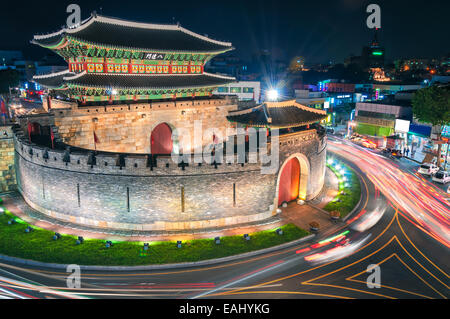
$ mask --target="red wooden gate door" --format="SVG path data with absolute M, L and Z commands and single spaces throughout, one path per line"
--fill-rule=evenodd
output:
M 173 145 L 173 142 L 171 137 L 172 133 L 171 128 L 166 123 L 162 123 L 157 125 L 152 132 L 151 137 L 151 154 L 171 154 Z
M 284 201 L 288 202 L 294 200 L 298 197 L 299 191 L 300 166 L 298 159 L 294 157 L 287 162 L 284 166 L 282 170 L 279 183 L 278 203 L 279 207 Z

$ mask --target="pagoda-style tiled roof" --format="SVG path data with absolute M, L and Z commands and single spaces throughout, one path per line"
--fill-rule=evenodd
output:
M 267 102 L 252 108 L 240 111 L 230 112 L 227 117 L 229 121 L 255 127 L 261 127 L 284 128 L 300 126 L 314 123 L 326 118 L 326 111 L 312 108 L 300 104 L 293 100 L 287 100 L 289 101 L 277 102 Z
M 53 73 L 41 75 L 37 75 L 33 76 L 33 80 L 42 86 L 52 89 L 62 88 L 65 84 L 64 77 L 76 75 L 68 70 L 64 70 L 64 71 Z
M 236 78 L 206 73 L 200 74 L 185 74 L 181 75 L 167 74 L 120 74 L 88 73 L 84 72 L 77 74 L 60 72 L 60 74 L 34 77 L 34 80 L 40 84 L 52 88 L 57 88 L 66 85 L 97 88 L 116 89 L 175 89 L 212 87 L 221 86 L 229 83 L 235 81 Z
M 144 50 L 162 52 L 213 52 L 217 53 L 227 51 L 233 49 L 231 43 L 214 40 L 188 30 L 178 25 L 169 25 L 142 23 L 107 17 L 94 14 L 83 22 L 78 27 L 72 28 L 65 28 L 55 33 L 44 35 L 35 35 L 32 42 L 45 47 L 51 47 L 60 44 L 63 39 L 68 37 L 94 45 L 135 50 Z

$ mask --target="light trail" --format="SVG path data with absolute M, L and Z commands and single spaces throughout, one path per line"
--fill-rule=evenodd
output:
M 428 181 L 411 173 L 402 170 L 396 165 L 382 156 L 348 143 L 336 143 L 329 139 L 328 144 L 328 150 L 336 153 L 357 165 L 390 202 L 401 208 L 410 217 L 409 220 L 418 228 L 425 231 L 445 246 L 450 247 L 450 222 L 449 224 L 450 211 L 447 199 L 434 189 Z

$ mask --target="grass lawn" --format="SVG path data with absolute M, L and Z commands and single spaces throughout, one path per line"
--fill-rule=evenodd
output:
M 124 266 L 190 262 L 223 257 L 257 250 L 281 244 L 301 238 L 310 233 L 291 224 L 282 225 L 283 235 L 278 235 L 273 229 L 250 234 L 251 240 L 247 241 L 241 236 L 234 236 L 222 237 L 219 245 L 215 244 L 214 239 L 200 239 L 182 242 L 182 248 L 176 248 L 176 242 L 151 242 L 149 250 L 143 255 L 143 242 L 113 242 L 112 248 L 105 248 L 105 240 L 93 239 L 86 239 L 82 245 L 75 245 L 77 237 L 63 234 L 61 239 L 55 241 L 52 239 L 54 232 L 35 227 L 29 234 L 24 232 L 29 224 L 12 215 L 9 211 L 5 211 L 0 217 L 0 254 L 51 263 L 90 265 L 117 265 Z M 17 223 L 8 226 L 8 222 L 11 218 L 15 218 Z
M 359 201 L 361 196 L 361 187 L 359 179 L 355 172 L 349 166 L 337 161 L 338 164 L 332 165 L 328 164 L 326 165 L 335 173 L 339 180 L 339 194 L 330 202 L 324 207 L 325 210 L 330 212 L 335 210 L 340 212 L 342 218 L 352 211 Z M 344 174 L 340 173 L 343 169 Z M 343 191 L 345 195 L 340 193 Z M 338 165 L 339 168 L 335 167 Z M 346 181 L 343 180 L 345 177 Z M 333 161 L 336 163 L 336 160 Z

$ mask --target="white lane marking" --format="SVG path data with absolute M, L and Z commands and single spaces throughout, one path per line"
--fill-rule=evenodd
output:
M 260 275 L 270 270 L 273 270 L 281 266 L 286 264 L 286 263 L 294 260 L 296 259 L 292 259 L 292 260 L 283 262 L 275 265 L 271 267 L 265 269 L 259 272 L 254 273 L 248 276 L 241 278 L 237 280 L 211 290 L 195 296 L 189 299 L 196 299 L 223 289 L 243 281 L 246 280 L 250 279 L 258 275 Z

